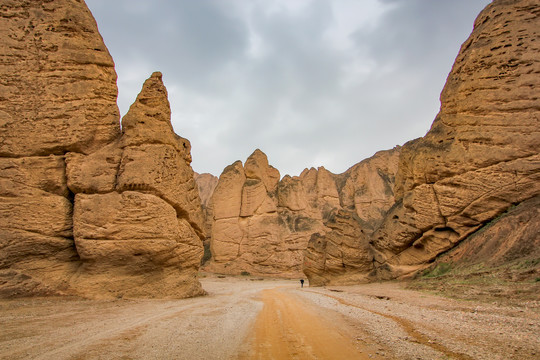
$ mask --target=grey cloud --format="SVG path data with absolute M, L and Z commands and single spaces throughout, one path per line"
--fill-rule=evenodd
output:
M 359 23 L 353 34 L 342 34 L 350 40 L 349 48 L 335 46 L 326 36 L 339 20 L 332 11 L 337 0 L 311 0 L 300 11 L 268 10 L 268 6 L 282 0 L 183 0 L 179 1 L 87 0 L 116 63 L 119 76 L 120 98 L 124 112 L 134 99 L 144 80 L 154 70 L 162 71 L 173 111 L 173 124 L 177 132 L 192 142 L 194 170 L 218 175 L 224 167 L 236 160 L 244 160 L 257 148 L 262 149 L 282 174 L 298 175 L 304 167 L 323 166 L 335 172 L 341 172 L 379 150 L 387 149 L 424 134 L 428 129 L 438 109 L 438 97 L 460 45 L 471 31 L 474 18 L 488 0 L 381 0 L 388 10 L 367 25 Z M 260 48 L 257 54 L 250 53 L 252 38 L 258 38 Z M 357 73 L 350 69 L 360 65 L 365 70 Z
M 383 64 L 403 64 L 416 69 L 426 69 L 424 65 L 429 65 L 429 69 L 440 70 L 441 66 L 448 69 L 456 55 L 455 42 L 451 39 L 447 40 L 451 35 L 465 39 L 472 29 L 472 19 L 490 0 L 455 0 L 451 1 L 435 0 L 380 0 L 385 3 L 390 3 L 394 5 L 380 20 L 377 27 L 373 29 L 361 29 L 352 35 L 360 47 L 368 48 L 368 54 Z
M 160 0 L 144 3 L 144 8 L 140 11 L 133 11 L 133 4 L 129 1 L 116 1 L 92 0 L 87 2 L 101 20 L 98 24 L 107 44 L 114 44 L 110 49 L 119 61 L 140 62 L 150 64 L 165 73 L 174 74 L 175 78 L 187 84 L 192 88 L 200 88 L 209 91 L 216 85 L 213 75 L 217 73 L 231 61 L 236 61 L 244 55 L 247 44 L 247 32 L 241 19 L 235 18 L 222 1 L 214 0 L 193 1 L 189 0 L 174 1 Z

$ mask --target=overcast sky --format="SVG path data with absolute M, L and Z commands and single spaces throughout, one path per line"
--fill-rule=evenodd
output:
M 425 134 L 439 110 L 439 95 L 460 47 L 472 30 L 474 19 L 490 0 L 171 0 L 85 0 L 97 21 L 100 31 L 115 62 L 118 79 L 120 112 L 124 115 L 139 92 L 145 79 L 154 71 L 161 71 L 169 94 L 174 130 L 181 136 L 190 140 L 192 145 L 193 169 L 199 173 L 208 172 L 218 176 L 225 167 L 237 160 L 244 160 L 259 147 L 282 174 L 298 175 L 304 168 L 323 166 L 335 173 L 340 173 L 379 150 L 388 149 Z

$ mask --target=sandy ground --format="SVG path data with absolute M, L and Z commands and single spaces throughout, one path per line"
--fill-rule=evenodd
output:
M 209 295 L 201 298 L 178 300 L 124 300 L 106 301 L 54 298 L 0 300 L 0 359 L 381 359 L 540 359 L 540 314 L 537 308 L 501 306 L 477 302 L 453 300 L 405 289 L 398 283 L 375 284 L 347 287 L 315 288 L 301 288 L 296 281 L 279 281 L 240 277 L 221 278 L 210 276 L 201 280 Z

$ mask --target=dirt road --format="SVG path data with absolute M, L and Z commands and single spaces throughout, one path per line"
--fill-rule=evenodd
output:
M 517 307 L 507 307 L 447 299 L 404 289 L 398 284 L 373 284 L 361 286 L 333 288 L 300 288 L 296 282 L 263 280 L 244 278 L 223 278 L 209 277 L 201 280 L 209 296 L 183 300 L 133 300 L 95 301 L 75 299 L 50 299 L 0 300 L 0 359 L 380 359 L 540 359 L 540 311 L 534 304 Z
M 324 316 L 317 308 L 295 296 L 283 292 L 276 289 L 262 291 L 261 296 L 264 306 L 257 318 L 247 352 L 240 357 L 247 359 L 346 359 L 369 359 L 366 351 L 354 340 L 342 332 L 337 324 Z

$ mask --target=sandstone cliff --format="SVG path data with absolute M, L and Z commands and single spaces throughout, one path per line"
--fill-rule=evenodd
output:
M 3 53 L 0 68 L 0 251 L 0 296 L 75 294 L 91 297 L 181 297 L 199 294 L 203 291 L 195 277 L 202 252 L 203 223 L 199 197 L 190 165 L 190 142 L 177 136 L 172 129 L 167 95 L 159 73 L 152 74 L 122 123 L 122 134 L 120 129 L 114 64 L 98 32 L 95 21 L 84 3 L 72 0 L 51 1 L 9 1 L 0 7 L 0 47 Z
M 440 254 L 450 249 L 513 205 L 518 204 L 540 193 L 540 102 L 536 89 L 540 84 L 540 4 L 531 0 L 509 1 L 496 0 L 482 11 L 476 20 L 473 32 L 467 41 L 463 44 L 441 95 L 441 109 L 426 137 L 408 143 L 402 148 L 395 186 L 396 202 L 379 227 L 362 244 L 373 264 L 359 271 L 371 278 L 388 279 L 408 274 L 425 266 Z M 321 249 L 321 238 L 313 238 L 306 255 L 305 271 L 313 284 L 320 284 L 341 282 L 326 264 L 331 254 Z M 353 269 L 348 273 L 358 277 L 358 272 Z M 328 243 L 332 238 L 324 238 Z
M 221 273 L 236 274 L 244 272 L 260 275 L 294 277 L 301 276 L 303 253 L 312 234 L 322 235 L 331 230 L 326 224 L 341 210 L 354 215 L 358 221 L 368 228 L 374 227 L 394 201 L 393 188 L 400 148 L 379 152 L 375 156 L 356 165 L 343 174 L 335 175 L 323 168 L 305 170 L 297 177 L 286 176 L 281 179 L 278 171 L 269 164 L 265 154 L 258 149 L 249 157 L 244 165 L 238 161 L 226 168 L 221 175 L 213 196 L 213 218 L 211 242 L 212 261 L 205 269 Z

